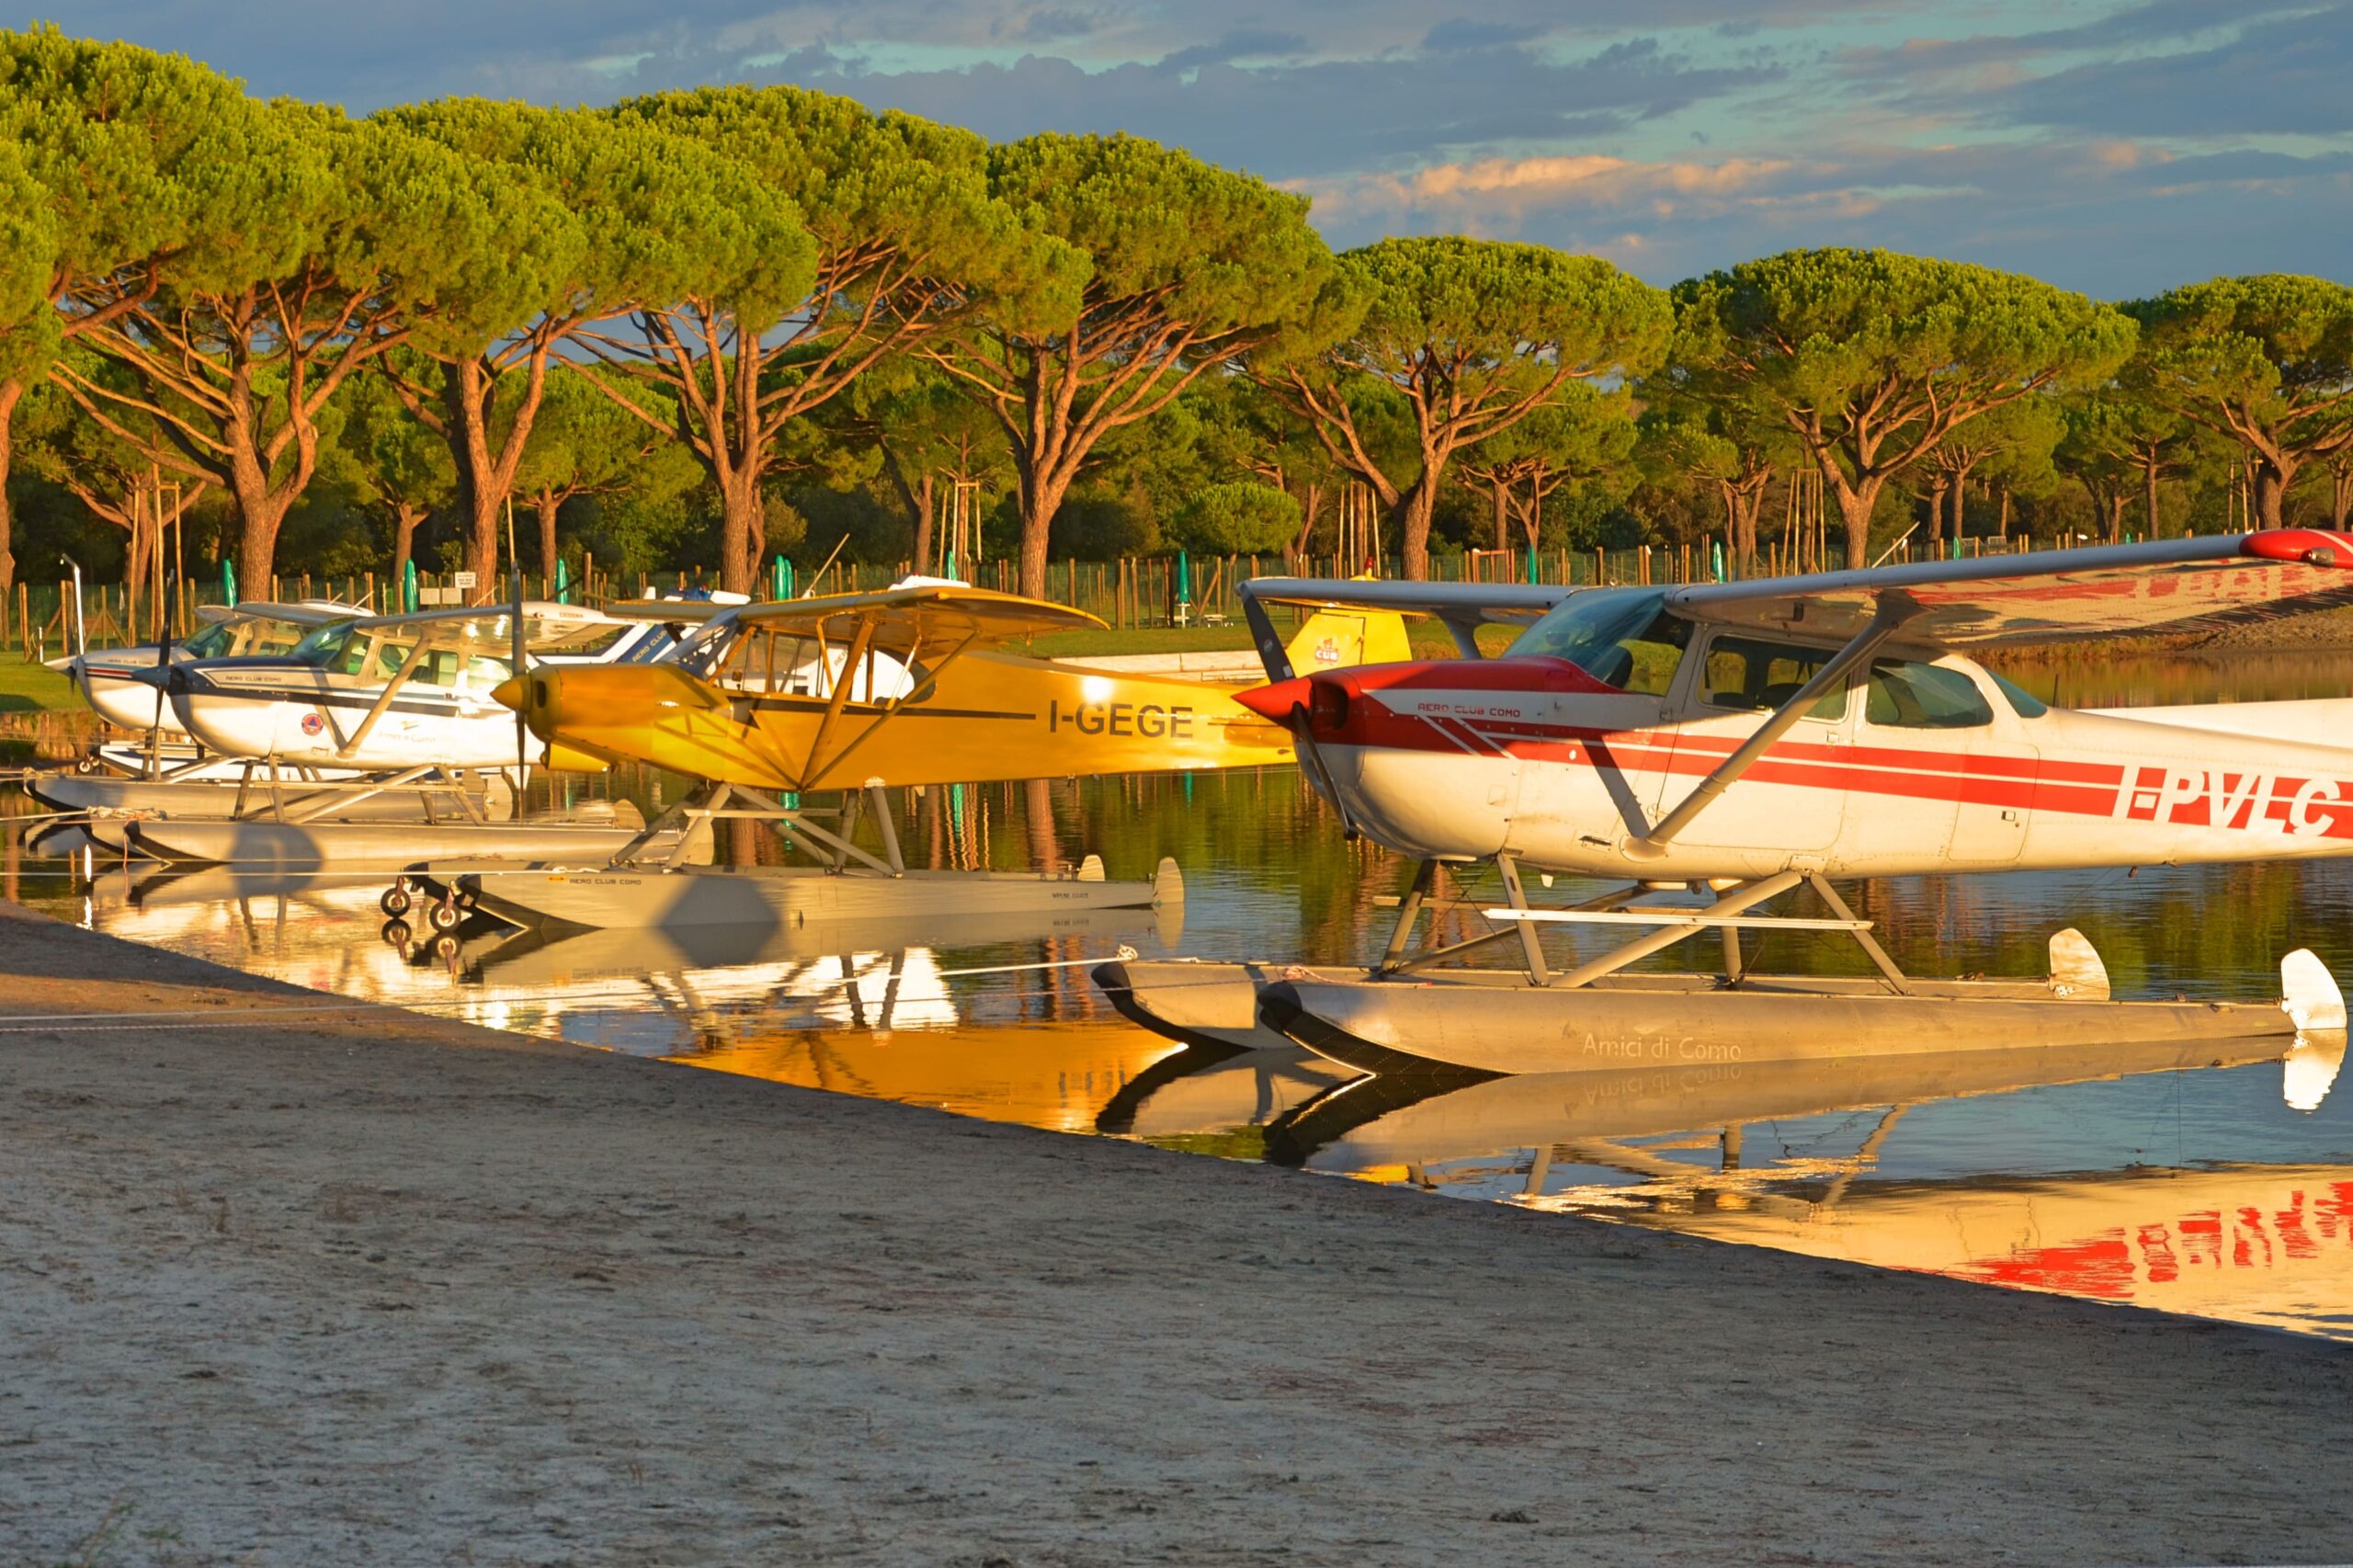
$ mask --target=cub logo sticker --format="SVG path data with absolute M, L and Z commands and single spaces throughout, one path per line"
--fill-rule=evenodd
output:
M 326 725 L 322 715 L 314 710 L 303 713 L 300 722 L 300 726 L 304 734 L 315 736 L 323 733 Z
M 1317 644 L 1313 653 L 1313 661 L 1321 665 L 1338 665 L 1342 656 L 1336 637 L 1325 637 Z

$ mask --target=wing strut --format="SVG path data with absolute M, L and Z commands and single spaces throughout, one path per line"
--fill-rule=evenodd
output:
M 1663 854 L 1667 844 L 1734 782 L 1823 697 L 1841 686 L 1851 672 L 1897 632 L 1918 609 L 1907 597 L 1891 595 L 1882 597 L 1871 619 L 1762 725 L 1646 834 L 1628 840 L 1625 851 L 1635 859 Z

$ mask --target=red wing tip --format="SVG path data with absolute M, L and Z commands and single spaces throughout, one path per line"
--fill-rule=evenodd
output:
M 2353 569 L 2353 536 L 2326 529 L 2302 528 L 2276 528 L 2249 533 L 2244 543 L 2247 553 L 2267 560 L 2302 563 L 2321 568 Z

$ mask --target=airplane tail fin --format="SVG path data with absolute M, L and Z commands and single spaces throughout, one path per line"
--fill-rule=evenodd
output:
M 1402 663 L 1413 658 L 1403 616 L 1392 611 L 1355 607 L 1325 607 L 1310 615 L 1286 648 L 1292 670 L 1300 675 L 1362 665 Z

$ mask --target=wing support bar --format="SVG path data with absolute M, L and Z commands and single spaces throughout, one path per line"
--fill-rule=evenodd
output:
M 1736 781 L 1823 697 L 1842 685 L 1852 671 L 1869 658 L 1918 611 L 1907 597 L 1883 596 L 1870 621 L 1829 660 L 1790 698 L 1678 804 L 1646 833 L 1627 841 L 1626 852 L 1635 859 L 1663 854 L 1667 844 Z

